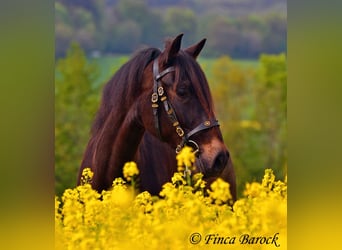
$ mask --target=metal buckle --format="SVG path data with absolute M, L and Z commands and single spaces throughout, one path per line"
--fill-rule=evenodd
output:
M 164 90 L 162 86 L 158 87 L 158 91 L 157 89 L 159 96 L 162 96 L 164 94 Z
M 194 151 L 192 152 L 196 155 L 199 151 L 199 146 L 196 142 L 192 140 L 188 140 L 186 143 L 186 145 L 190 146 L 192 147 Z M 193 145 L 190 145 L 191 144 Z
M 176 150 L 176 154 L 179 154 L 182 148 L 183 147 L 179 144 L 180 145 L 177 145 L 175 152 Z
M 154 103 L 156 103 L 158 100 L 158 94 L 157 93 L 153 93 L 151 97 L 151 101 Z
M 183 177 L 186 178 L 187 176 L 191 176 L 191 171 L 187 165 L 185 165 L 185 169 L 183 173 Z
M 178 126 L 176 129 L 177 134 L 181 137 L 185 136 L 184 135 L 184 132 L 182 128 Z

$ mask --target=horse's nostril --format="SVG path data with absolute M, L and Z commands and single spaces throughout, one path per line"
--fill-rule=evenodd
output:
M 213 167 L 213 171 L 216 172 L 221 172 L 227 164 L 229 157 L 229 156 L 228 152 L 220 152 L 217 156 L 214 162 Z

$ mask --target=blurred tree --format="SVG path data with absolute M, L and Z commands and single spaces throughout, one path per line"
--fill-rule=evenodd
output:
M 248 86 L 247 82 L 248 78 L 248 74 L 237 65 L 233 61 L 229 56 L 222 56 L 216 60 L 213 64 L 212 69 L 212 77 L 211 82 L 215 83 L 215 85 L 210 87 L 214 88 L 213 89 L 213 96 L 215 100 L 220 106 L 216 106 L 217 110 L 225 121 L 239 121 L 243 118 L 243 114 L 247 104 L 247 90 Z
M 246 69 L 242 68 L 235 63 L 228 56 L 224 56 L 217 59 L 213 64 L 212 69 L 212 73 L 210 78 L 212 94 L 215 101 L 215 106 L 223 134 L 224 140 L 230 150 L 238 179 L 238 191 L 243 190 L 244 186 L 240 185 L 248 181 L 255 172 L 263 173 L 260 169 L 260 162 L 262 159 L 259 154 L 258 141 L 260 129 L 256 121 L 250 121 L 253 111 L 253 95 L 251 85 L 253 83 L 254 73 L 251 69 Z
M 90 13 L 94 19 L 95 23 L 95 26 L 99 26 L 101 22 L 102 14 L 103 10 L 105 7 L 105 0 L 86 0 L 88 1 L 80 0 L 58 0 L 58 2 L 62 4 L 68 8 L 68 9 L 81 8 L 85 10 Z
M 126 20 L 128 21 L 120 22 L 120 23 L 116 28 L 114 32 L 114 36 L 111 41 L 111 47 L 112 51 L 118 53 L 118 52 L 123 53 L 130 53 L 138 48 L 138 46 L 140 43 L 142 32 L 140 25 L 134 21 L 130 20 Z
M 241 3 L 235 0 L 200 1 L 195 0 L 187 1 L 175 1 L 119 0 L 91 0 L 87 1 L 77 0 L 56 0 L 55 4 L 56 14 L 55 22 L 56 42 L 56 58 L 64 56 L 66 49 L 71 41 L 78 41 L 88 55 L 94 50 L 99 50 L 104 53 L 132 53 L 134 49 L 143 45 L 162 47 L 164 38 L 184 32 L 184 47 L 204 37 L 208 38 L 207 48 L 202 55 L 213 57 L 228 54 L 234 58 L 257 58 L 262 53 L 278 53 L 286 51 L 286 7 L 286 0 L 271 1 L 257 0 L 248 0 Z M 130 35 L 123 28 L 132 28 Z M 129 39 L 130 45 L 123 44 Z
M 287 47 L 286 45 L 287 39 L 287 27 L 286 16 L 274 13 L 271 13 L 265 17 L 265 21 L 267 25 L 267 29 L 264 35 L 263 40 L 263 46 L 262 51 L 263 53 L 274 54 L 285 52 Z
M 64 1 L 60 0 L 55 2 L 55 25 L 56 47 L 55 55 L 58 58 L 65 55 L 66 47 L 67 49 L 72 41 L 77 41 L 88 53 L 94 49 L 98 49 L 102 38 L 100 35 L 102 31 L 102 9 L 104 6 L 104 0 L 80 1 L 75 0 L 71 1 Z
M 98 90 L 93 88 L 92 85 L 97 76 L 97 70 L 95 66 L 87 63 L 85 55 L 83 51 L 78 44 L 73 43 L 69 49 L 66 57 L 59 60 L 56 66 L 55 95 L 55 183 L 56 193 L 60 195 L 64 189 L 75 186 L 76 182 L 77 173 L 85 146 L 87 142 L 91 122 L 95 113 L 98 103 Z
M 148 14 L 149 15 L 146 15 L 144 20 L 142 24 L 142 42 L 144 45 L 158 47 L 162 47 L 163 42 L 165 35 L 165 33 L 163 27 L 163 20 L 160 13 L 156 11 L 150 10 Z
M 115 45 L 116 28 L 119 24 L 120 21 L 118 16 L 119 16 L 116 9 L 114 8 L 107 8 L 104 12 L 102 28 L 103 33 L 101 34 L 100 47 L 102 51 L 106 51 L 108 53 L 113 53 Z
M 209 81 L 212 93 L 216 106 L 217 116 L 220 121 L 222 131 L 225 142 L 231 152 L 238 180 L 238 191 L 240 192 L 244 188 L 241 184 L 261 178 L 265 168 L 273 168 L 278 178 L 283 178 L 286 172 L 287 157 L 286 144 L 286 62 L 284 53 L 279 55 L 264 55 L 260 57 L 260 66 L 256 71 L 248 68 L 241 68 L 226 56 L 218 58 L 212 65 Z
M 83 8 L 79 7 L 75 7 L 70 14 L 73 30 L 73 35 L 72 40 L 74 40 L 78 42 L 81 46 L 83 48 L 87 51 L 93 50 L 96 46 L 96 27 L 92 14 L 87 10 Z
M 286 137 L 287 121 L 286 119 L 287 115 L 287 76 L 286 59 L 285 54 L 280 54 L 278 55 L 261 55 L 260 60 L 261 65 L 258 74 L 257 84 L 254 85 L 255 99 L 255 118 L 261 125 L 264 139 L 260 145 L 263 150 L 263 154 L 268 157 L 265 160 L 265 168 L 273 168 L 278 177 L 282 177 L 286 171 L 287 161 Z
M 65 51 L 65 50 L 69 45 L 72 38 L 72 36 L 73 30 L 71 24 L 70 26 L 69 12 L 67 8 L 61 3 L 57 2 L 55 2 L 55 55 L 58 57 L 64 55 Z
M 237 46 L 236 51 L 237 57 L 250 58 L 257 58 L 262 51 L 263 45 L 264 33 L 265 35 L 267 29 L 264 18 L 254 15 L 249 16 L 238 19 L 238 26 L 241 31 L 241 41 Z
M 73 32 L 72 27 L 62 22 L 59 22 L 55 24 L 55 53 L 56 57 L 59 57 L 64 55 L 65 53 L 65 47 L 66 49 L 69 45 L 72 38 L 72 34 Z
M 135 21 L 140 23 L 143 22 L 144 18 L 148 11 L 148 7 L 146 5 L 144 0 L 119 0 L 117 4 L 117 8 L 118 12 L 121 16 L 122 19 L 131 19 Z
M 196 40 L 197 30 L 197 19 L 195 13 L 191 9 L 185 8 L 176 7 L 172 7 L 167 9 L 164 18 L 164 26 L 165 34 L 170 37 L 174 36 L 180 33 L 186 34 L 183 40 L 184 46 L 187 46 L 191 44 Z
M 208 52 L 212 56 L 218 56 L 224 54 L 228 54 L 234 57 L 236 52 L 236 49 L 239 43 L 241 35 L 241 30 L 235 25 L 233 20 L 223 16 L 217 16 L 212 18 L 208 24 L 206 32 L 210 38 L 208 41 Z
M 61 22 L 70 23 L 69 15 L 69 11 L 68 10 L 65 6 L 65 5 L 60 2 L 56 1 L 55 4 L 55 22 Z
M 137 24 L 135 30 L 131 30 L 131 33 L 138 32 L 138 34 L 132 34 L 135 40 L 133 42 L 139 45 L 144 44 L 151 46 L 156 46 L 160 44 L 164 34 L 162 24 L 162 19 L 159 13 L 150 9 L 143 0 L 120 0 L 117 4 L 116 8 L 120 19 L 123 22 L 133 21 Z M 122 24 L 118 23 L 118 28 Z

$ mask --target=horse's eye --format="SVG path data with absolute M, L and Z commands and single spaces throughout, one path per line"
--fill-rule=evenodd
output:
M 181 97 L 187 97 L 189 95 L 189 91 L 187 87 L 181 87 L 177 89 L 177 95 Z
M 191 93 L 191 86 L 189 82 L 187 81 L 184 82 L 177 87 L 177 91 L 176 92 L 178 96 L 183 98 L 188 97 Z

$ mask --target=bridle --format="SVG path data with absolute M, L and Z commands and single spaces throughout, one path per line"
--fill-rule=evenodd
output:
M 193 146 L 195 155 L 199 151 L 199 145 L 194 141 L 189 139 L 194 135 L 204 130 L 206 130 L 220 125 L 216 119 L 210 119 L 206 120 L 187 133 L 182 129 L 178 120 L 174 109 L 171 104 L 168 100 L 165 92 L 160 81 L 164 76 L 171 72 L 175 71 L 175 67 L 171 66 L 159 73 L 158 57 L 153 61 L 153 75 L 154 83 L 152 96 L 151 98 L 153 111 L 154 121 L 155 128 L 160 139 L 163 141 L 161 134 L 158 113 L 159 103 L 163 106 L 178 136 L 182 139 L 180 144 L 177 145 L 176 150 L 177 155 L 185 145 Z

